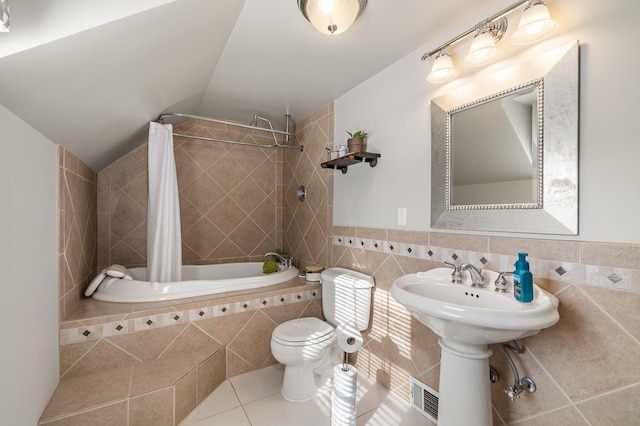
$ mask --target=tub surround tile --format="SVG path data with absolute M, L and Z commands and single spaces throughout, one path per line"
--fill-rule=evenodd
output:
M 226 380 L 199 404 L 184 420 L 183 424 L 187 425 L 196 424 L 200 420 L 237 408 L 241 409 L 240 402 L 229 380 Z M 211 419 L 205 424 L 216 424 Z M 237 423 L 218 423 L 221 424 L 231 424 L 235 425 Z
M 229 343 L 228 347 L 257 369 L 261 366 L 271 353 L 270 347 L 270 343 L 272 332 L 276 325 L 275 323 L 260 311 L 257 311 L 247 323 L 245 332 L 238 334 L 234 340 Z
M 183 353 L 173 356 L 144 362 L 133 366 L 131 377 L 131 382 L 130 395 L 133 396 L 139 395 L 174 385 L 190 373 L 195 370 L 197 364 L 193 358 L 189 353 Z
M 224 345 L 227 345 L 238 333 L 245 325 L 246 323 L 253 314 L 250 312 L 244 312 L 228 316 L 222 316 L 209 318 L 198 322 L 197 326 L 214 339 Z
M 104 406 L 79 414 L 69 416 L 56 420 L 44 422 L 40 422 L 39 425 L 48 426 L 84 426 L 88 425 L 97 426 L 119 426 L 126 425 L 128 421 L 128 401 L 122 401 Z
M 216 262 L 229 258 L 247 257 L 255 254 L 253 250 L 265 252 L 273 249 L 278 241 L 282 241 L 282 226 L 276 223 L 273 201 L 276 197 L 277 176 L 282 174 L 283 163 L 277 161 L 276 151 L 246 147 L 228 146 L 189 139 L 175 138 L 175 151 L 183 230 L 183 263 Z M 98 174 L 98 192 L 100 211 L 109 213 L 101 218 L 97 245 L 100 268 L 112 263 L 120 263 L 130 266 L 146 264 L 145 242 L 147 186 L 147 148 L 145 144 L 134 152 L 113 163 Z M 215 127 L 215 123 L 188 120 L 176 128 L 180 132 L 206 136 L 214 134 L 218 137 L 238 137 L 247 141 L 269 140 L 261 135 L 253 135 L 250 130 L 235 132 Z M 112 233 L 105 233 L 103 228 L 110 229 Z
M 57 388 L 42 415 L 41 420 L 51 419 L 77 411 L 126 398 L 129 390 L 130 367 L 128 367 L 81 376 L 60 382 Z
M 159 426 L 174 426 L 173 388 L 164 389 L 131 398 L 129 402 L 129 426 L 146 426 L 150 425 Z
M 42 415 L 39 424 L 125 424 L 134 425 L 165 424 L 174 425 L 181 421 L 191 410 L 225 379 L 225 351 L 214 347 L 186 352 L 158 360 L 147 361 L 130 367 L 113 369 L 62 380 Z
M 233 351 L 227 347 L 226 361 L 227 371 L 227 377 L 230 377 L 256 370 L 255 366 L 250 363 L 244 359 L 238 354 Z
M 60 258 L 59 279 L 60 292 L 59 296 L 60 318 L 64 318 L 79 302 L 81 293 L 95 273 L 97 261 L 96 243 L 97 239 L 97 176 L 92 170 L 67 150 L 61 147 L 59 158 L 59 219 L 60 235 L 59 250 Z
M 144 360 L 149 360 L 158 358 L 164 351 L 167 347 L 185 328 L 185 323 L 171 326 L 151 329 L 144 332 L 130 333 L 119 336 L 108 337 L 107 340 L 139 359 Z
M 68 378 L 75 377 L 98 372 L 107 369 L 114 369 L 124 367 L 129 367 L 140 362 L 139 360 L 114 345 L 109 343 L 102 338 L 94 345 L 70 368 L 63 373 L 61 377 L 63 381 Z
M 170 356 L 185 351 L 192 351 L 202 349 L 206 347 L 213 347 L 219 349 L 224 346 L 206 334 L 193 324 L 189 324 L 182 331 L 168 346 L 162 353 L 160 356 L 163 357 Z
M 193 370 L 192 372 L 178 382 L 175 387 L 175 423 L 178 423 L 188 415 L 198 404 L 198 370 Z

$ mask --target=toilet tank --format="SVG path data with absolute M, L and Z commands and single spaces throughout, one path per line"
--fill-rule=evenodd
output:
M 343 268 L 328 268 L 321 273 L 322 297 L 322 304 L 324 316 L 329 323 L 335 326 L 350 323 L 356 326 L 357 330 L 364 331 L 369 327 L 372 291 L 374 284 L 373 277 L 362 273 Z

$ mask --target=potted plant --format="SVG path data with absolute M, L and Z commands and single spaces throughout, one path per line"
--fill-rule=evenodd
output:
M 360 130 L 353 133 L 347 132 L 350 138 L 347 140 L 348 150 L 351 154 L 352 153 L 364 152 L 365 139 L 368 134 L 361 130 Z

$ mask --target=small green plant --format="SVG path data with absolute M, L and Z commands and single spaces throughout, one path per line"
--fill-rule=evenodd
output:
M 365 132 L 360 130 L 353 133 L 347 131 L 348 135 L 353 139 L 357 139 L 359 138 L 361 139 L 365 139 L 368 135 L 369 134 Z

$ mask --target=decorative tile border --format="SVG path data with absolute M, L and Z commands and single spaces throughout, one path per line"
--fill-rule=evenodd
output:
M 230 298 L 222 299 L 218 304 L 207 306 L 208 302 L 203 302 L 203 305 L 184 310 L 173 310 L 173 306 L 166 308 L 171 311 L 132 318 L 126 318 L 132 314 L 123 315 L 125 319 L 89 325 L 85 325 L 80 321 L 75 321 L 75 326 L 60 329 L 60 346 L 95 340 L 107 337 L 145 331 L 155 328 L 167 327 L 172 325 L 198 321 L 245 312 L 253 311 L 267 308 L 321 299 L 321 288 L 315 288 L 307 290 L 294 289 L 274 295 L 267 295 L 255 298 L 259 293 L 249 294 L 244 298 L 232 297 L 234 301 L 229 302 Z
M 345 235 L 333 235 L 333 245 L 412 258 L 436 262 L 466 262 L 487 267 L 494 270 L 505 271 L 513 270 L 513 265 L 516 260 L 517 256 L 502 255 L 415 244 L 396 241 L 391 241 L 362 238 Z M 562 282 L 618 290 L 640 292 L 640 283 L 634 281 L 634 269 L 618 268 L 542 259 L 530 258 L 531 270 L 538 277 Z

